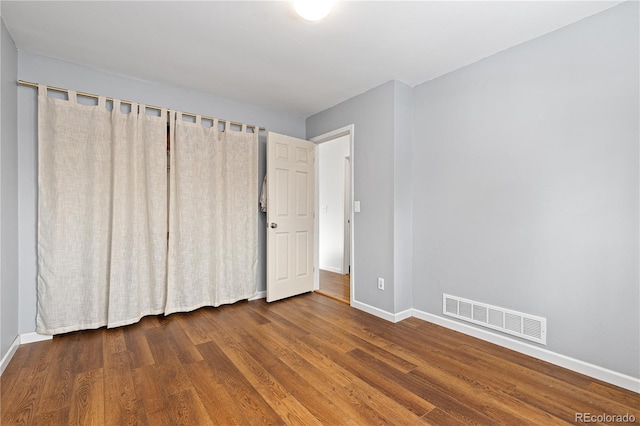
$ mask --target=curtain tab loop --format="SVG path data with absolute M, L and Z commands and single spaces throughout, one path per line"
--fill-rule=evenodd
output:
M 98 106 L 102 108 L 102 109 L 106 108 L 106 98 L 103 96 L 98 96 Z
M 73 103 L 77 103 L 77 96 L 76 91 L 70 90 L 67 91 L 68 95 L 68 101 Z
M 38 84 L 38 95 L 41 96 L 47 96 L 47 88 L 46 86 L 42 84 Z
M 196 125 L 201 126 L 201 115 L 196 115 L 196 117 L 195 121 Z
M 219 131 L 219 120 L 217 118 L 213 118 L 213 123 L 212 127 L 217 131 Z
M 112 112 L 115 113 L 120 113 L 121 111 L 121 101 L 118 99 L 113 99 L 113 107 Z
M 245 133 L 247 132 L 247 124 L 243 124 L 242 127 L 242 132 Z

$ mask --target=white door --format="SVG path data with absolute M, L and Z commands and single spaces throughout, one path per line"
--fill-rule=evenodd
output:
M 267 221 L 267 302 L 273 301 L 311 291 L 313 290 L 314 211 L 314 143 L 268 131 L 267 140 L 267 174 L 268 178 Z

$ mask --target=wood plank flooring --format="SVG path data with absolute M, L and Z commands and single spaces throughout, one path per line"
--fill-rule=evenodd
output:
M 350 275 L 348 274 L 344 275 L 320 269 L 319 278 L 319 293 L 343 302 L 349 304 L 350 302 Z
M 109 330 L 103 329 L 70 333 L 47 341 L 20 346 L 0 380 L 1 424 L 174 425 L 227 425 L 278 424 L 317 425 L 422 424 L 445 425 L 472 424 L 543 425 L 576 424 L 575 413 L 634 415 L 640 425 L 640 395 L 414 318 L 392 324 L 320 295 L 312 293 L 270 304 L 261 300 L 161 317 L 147 317 L 135 325 Z

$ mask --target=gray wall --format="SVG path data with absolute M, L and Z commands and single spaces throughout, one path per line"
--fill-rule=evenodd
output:
M 17 116 L 17 78 L 18 54 L 12 38 L 5 26 L 4 22 L 0 20 L 1 31 L 0 42 L 0 78 L 1 82 L 0 129 L 0 284 L 0 358 L 4 357 L 18 333 L 19 276 L 18 271 L 18 171 Z
M 397 222 L 394 215 L 397 210 L 396 206 L 410 205 L 410 193 L 400 192 L 396 201 L 396 178 L 400 186 L 410 180 L 410 173 L 396 172 L 396 167 L 404 165 L 408 169 L 410 153 L 410 128 L 405 126 L 410 122 L 411 89 L 402 83 L 390 81 L 311 117 L 307 118 L 307 140 L 354 123 L 354 150 L 352 154 L 354 178 L 354 199 L 361 202 L 361 213 L 354 213 L 354 300 L 391 313 L 397 313 L 396 297 L 402 309 L 410 309 L 410 272 L 396 271 L 395 264 L 410 270 L 410 259 L 398 260 L 395 254 L 409 252 L 411 248 L 405 248 L 405 252 L 395 252 L 396 236 L 410 234 L 410 230 L 405 223 L 397 224 L 410 216 L 411 212 L 404 212 Z M 377 290 L 377 277 L 385 278 L 385 291 Z M 403 129 L 397 130 L 396 120 L 399 120 Z
M 355 236 L 353 265 L 354 277 L 354 299 L 358 301 L 389 312 L 393 311 L 394 298 L 393 263 L 393 188 L 394 172 L 393 168 L 394 136 L 394 82 L 389 82 L 308 118 L 306 122 L 306 134 L 309 139 L 354 123 L 354 149 L 352 155 L 352 164 L 354 176 L 354 199 L 361 201 L 361 213 L 354 213 L 353 231 Z M 377 277 L 385 278 L 385 290 L 381 291 L 377 289 Z
M 305 137 L 305 119 L 298 117 L 200 93 L 183 90 L 146 82 L 20 51 L 18 57 L 19 79 L 60 87 L 158 106 L 230 120 L 263 126 L 272 131 L 298 137 Z M 37 196 L 37 90 L 29 87 L 18 87 L 19 169 L 19 186 L 20 196 L 19 205 L 20 221 L 19 225 L 20 239 L 19 255 L 20 281 L 20 333 L 34 332 L 35 328 L 36 304 L 36 269 L 37 265 L 36 250 Z M 265 290 L 266 266 L 266 217 L 260 213 L 259 250 L 259 290 Z M 266 157 L 266 136 L 260 135 L 260 184 L 265 173 Z
M 629 2 L 414 88 L 414 129 L 413 152 L 414 308 L 440 316 L 443 292 L 548 318 L 548 349 L 552 351 L 636 377 L 640 376 L 639 235 L 639 61 L 638 2 Z
M 394 130 L 395 134 L 394 149 L 394 278 L 395 288 L 394 313 L 400 312 L 412 308 L 413 260 L 413 226 L 412 193 L 413 184 L 412 175 L 412 101 L 413 91 L 411 87 L 395 80 L 394 85 Z

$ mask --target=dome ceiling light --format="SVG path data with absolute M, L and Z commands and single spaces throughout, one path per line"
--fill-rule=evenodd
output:
M 299 16 L 308 21 L 318 21 L 324 18 L 332 11 L 333 1 L 327 0 L 295 0 L 293 3 L 294 9 Z

